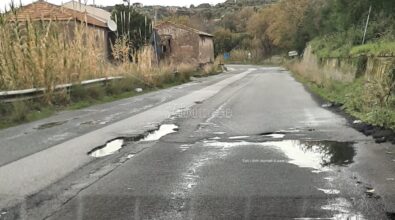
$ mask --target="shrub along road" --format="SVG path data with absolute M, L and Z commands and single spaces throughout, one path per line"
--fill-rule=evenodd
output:
M 191 87 L 186 88 L 184 97 L 165 103 L 147 111 L 142 111 L 139 115 L 154 121 L 166 115 L 172 105 L 187 108 L 162 123 L 175 124 L 179 128 L 157 141 L 126 142 L 124 148 L 109 157 L 96 160 L 27 200 L 22 206 L 6 211 L 4 216 L 15 217 L 21 216 L 30 219 L 40 219 L 46 217 L 53 219 L 324 219 L 337 218 L 384 219 L 395 211 L 395 197 L 394 146 L 389 144 L 378 144 L 349 126 L 346 119 L 320 106 L 306 90 L 283 69 L 252 66 L 231 66 L 236 74 L 197 92 Z M 113 132 L 120 136 L 118 129 L 144 125 L 148 120 L 133 120 L 129 118 L 106 126 L 90 133 L 99 139 L 108 138 L 107 134 Z M 73 152 L 64 158 L 78 157 L 81 152 L 73 148 Z M 86 143 L 81 135 L 79 139 L 78 145 Z M 224 75 L 218 75 L 215 80 L 223 79 Z M 125 129 L 122 137 L 131 131 Z M 15 161 L 8 166 L 19 162 Z

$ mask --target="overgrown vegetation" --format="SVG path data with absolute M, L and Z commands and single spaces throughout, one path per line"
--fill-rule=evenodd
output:
M 312 8 L 322 12 L 314 18 L 318 26 L 309 39 L 313 39 L 310 43 L 313 53 L 319 63 L 317 67 L 309 66 L 309 62 L 294 62 L 290 65 L 290 69 L 315 92 L 329 101 L 341 104 L 346 112 L 368 123 L 382 127 L 395 129 L 395 88 L 394 63 L 390 60 L 383 66 L 366 71 L 368 57 L 377 56 L 393 57 L 395 50 L 395 17 L 393 13 L 395 9 L 395 2 L 391 0 L 329 0 Z M 335 58 L 338 62 L 354 60 L 359 62 L 350 64 L 358 68 L 355 80 L 339 81 L 329 77 L 327 72 L 319 67 L 321 61 L 334 61 L 327 58 Z M 369 18 L 369 24 L 367 20 L 370 6 L 372 8 Z M 369 65 L 374 65 L 375 60 L 371 60 Z M 364 34 L 366 26 L 366 37 Z
M 132 53 L 139 50 L 142 47 L 150 40 L 152 32 L 153 27 L 152 26 L 152 22 L 150 18 L 141 14 L 136 11 L 133 7 L 124 5 L 116 5 L 112 11 L 112 19 L 116 22 L 117 26 L 116 37 L 126 39 L 128 40 L 128 44 Z
M 387 128 L 395 129 L 395 72 L 373 75 L 367 75 L 359 78 L 353 82 L 345 83 L 344 82 L 331 80 L 324 78 L 322 74 L 317 74 L 317 72 L 305 71 L 309 68 L 304 67 L 302 63 L 295 62 L 288 65 L 298 79 L 306 84 L 314 93 L 333 103 L 342 105 L 342 108 L 348 113 L 368 123 Z
M 104 103 L 130 97 L 137 95 L 162 89 L 177 85 L 190 81 L 190 76 L 195 76 L 200 77 L 215 74 L 221 72 L 215 65 L 209 65 L 200 70 L 196 70 L 195 68 L 188 65 L 180 65 L 176 72 L 169 74 L 165 72 L 157 72 L 153 74 L 146 75 L 142 74 L 138 76 L 134 75 L 102 85 L 84 86 L 75 86 L 69 91 L 58 91 L 52 95 L 52 105 L 48 105 L 45 99 L 38 98 L 33 100 L 25 101 L 20 101 L 8 103 L 0 102 L 0 129 L 45 118 L 59 111 L 70 109 L 72 110 L 84 108 L 92 105 Z M 143 89 L 143 92 L 136 91 L 137 88 Z
M 352 47 L 349 53 L 352 56 L 356 56 L 362 54 L 364 54 L 370 56 L 395 56 L 395 41 L 391 41 L 383 40 L 381 41 L 373 42 L 366 44 L 358 46 Z
M 394 53 L 393 45 L 395 29 L 395 1 L 391 0 L 264 0 L 230 0 L 214 5 L 205 4 L 186 7 L 161 7 L 147 6 L 135 9 L 152 18 L 156 15 L 159 20 L 170 20 L 176 23 L 180 23 L 211 33 L 215 34 L 215 54 L 221 56 L 225 53 L 230 53 L 234 50 L 242 50 L 251 52 L 258 60 L 266 59 L 274 55 L 286 55 L 287 51 L 295 50 L 302 54 L 307 43 L 314 40 L 314 49 L 321 57 L 338 57 L 357 56 L 361 54 L 390 54 Z M 369 23 L 365 40 L 366 46 L 361 47 L 370 6 L 372 6 Z
M 71 25 L 75 25 L 74 34 L 74 38 L 70 39 L 68 35 L 63 32 L 63 28 L 58 23 L 50 21 L 46 22 L 36 21 L 23 21 L 19 22 L 11 13 L 17 13 L 14 11 L 7 14 L 0 14 L 0 90 L 26 89 L 29 88 L 46 88 L 49 93 L 53 90 L 55 85 L 95 78 L 105 76 L 109 73 L 104 61 L 105 61 L 104 55 L 100 49 L 96 45 L 100 39 L 96 39 L 94 33 L 88 30 L 84 24 L 79 24 L 75 21 L 70 21 Z
M 109 61 L 102 43 L 106 40 L 86 23 L 75 20 L 71 20 L 67 22 L 57 22 L 55 18 L 48 21 L 33 21 L 29 20 L 19 21 L 16 15 L 17 9 L 12 7 L 10 11 L 0 15 L 0 91 L 15 90 L 35 88 L 45 88 L 45 93 L 43 98 L 27 101 L 8 103 L 0 102 L 0 128 L 35 120 L 48 116 L 59 110 L 80 108 L 95 104 L 136 95 L 135 88 L 141 88 L 145 91 L 151 91 L 189 81 L 190 77 L 195 74 L 202 76 L 217 73 L 217 66 L 208 66 L 201 70 L 197 70 L 195 66 L 187 64 L 175 66 L 155 63 L 154 54 L 150 46 L 146 46 L 151 36 L 151 21 L 143 16 L 138 16 L 140 19 L 131 23 L 125 22 L 126 16 L 119 20 L 118 25 L 123 25 L 112 46 L 113 62 Z M 125 79 L 102 86 L 96 86 L 90 87 L 76 86 L 70 91 L 59 91 L 55 86 L 70 83 L 77 84 L 84 80 L 110 76 L 123 76 Z M 113 16 L 118 17 L 124 8 L 118 8 Z M 139 26 L 144 26 L 145 30 L 141 30 Z M 134 11 L 133 17 L 138 15 Z

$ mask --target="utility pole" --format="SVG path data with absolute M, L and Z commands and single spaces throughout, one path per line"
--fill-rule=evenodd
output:
M 365 26 L 365 28 L 363 38 L 362 45 L 365 44 L 367 30 L 370 18 L 370 16 L 372 9 L 372 4 L 371 6 L 370 4 L 369 11 L 367 19 Z

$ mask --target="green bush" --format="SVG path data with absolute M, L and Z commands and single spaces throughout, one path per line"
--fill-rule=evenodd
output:
M 321 58 L 332 57 L 347 57 L 350 55 L 350 51 L 353 46 L 361 43 L 363 34 L 361 30 L 352 28 L 350 30 L 342 32 L 338 32 L 318 37 L 311 41 L 311 45 L 313 49 L 313 51 L 317 56 Z
M 120 81 L 113 81 L 115 82 L 111 82 L 106 85 L 105 90 L 106 94 L 109 95 L 116 95 L 122 93 L 124 88 L 122 88 L 122 83 L 121 85 Z
M 67 106 L 70 102 L 71 99 L 70 96 L 67 91 L 59 91 L 61 92 L 56 92 L 51 95 L 51 101 L 53 105 L 58 106 Z
M 121 80 L 117 81 L 118 86 L 120 87 L 122 92 L 129 92 L 134 90 L 134 89 L 139 87 L 140 88 L 144 87 L 143 85 L 139 85 L 139 83 L 137 83 L 138 80 L 134 78 L 129 77 Z M 140 84 L 142 84 L 141 82 Z
M 30 110 L 26 102 L 22 101 L 17 101 L 19 102 L 14 102 L 12 105 L 12 113 L 11 118 L 12 122 L 17 122 L 15 123 L 22 122 L 23 122 L 27 120 L 28 112 L 29 114 Z
M 105 88 L 104 88 L 97 86 L 94 86 L 90 87 L 86 89 L 87 97 L 94 100 L 99 100 L 103 98 L 106 94 L 105 93 Z
M 366 122 L 374 125 L 392 129 L 395 130 L 395 69 L 390 74 L 378 75 L 372 75 L 358 78 L 350 83 L 344 83 L 337 81 L 327 80 L 320 84 L 312 82 L 308 75 L 304 76 L 297 74 L 296 77 L 306 83 L 312 91 L 327 100 L 336 103 L 343 105 L 342 108 L 348 113 Z
M 342 98 L 345 99 L 341 102 L 343 103 L 346 110 L 351 113 L 355 112 L 359 113 L 360 112 L 364 112 L 366 109 L 366 101 L 364 98 L 363 93 L 364 91 L 362 83 L 358 82 L 357 83 L 353 83 L 348 90 L 347 94 Z
M 81 85 L 77 85 L 73 87 L 72 87 L 70 95 L 73 102 L 77 102 L 80 101 L 85 100 L 88 96 L 86 89 Z
M 394 109 L 376 107 L 366 115 L 366 121 L 374 125 L 389 128 L 395 130 L 395 113 Z
M 393 42 L 377 41 L 379 42 L 374 42 L 363 45 L 353 47 L 350 52 L 350 55 L 356 56 L 357 55 L 367 55 L 371 56 L 372 55 L 376 56 L 385 55 L 394 55 L 395 53 L 395 42 L 391 41 Z
M 9 114 L 11 111 L 12 113 L 11 108 L 12 107 L 11 104 L 2 102 L 0 102 L 0 116 L 2 116 L 2 117 Z

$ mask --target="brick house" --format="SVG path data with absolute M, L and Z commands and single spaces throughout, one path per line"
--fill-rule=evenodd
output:
M 42 0 L 40 0 L 21 7 L 17 9 L 16 14 L 16 20 L 19 21 L 50 21 L 60 23 L 61 25 L 70 37 L 74 36 L 75 25 L 78 25 L 78 23 L 83 23 L 87 24 L 88 30 L 90 33 L 94 34 L 96 41 L 95 43 L 99 49 L 102 49 L 104 56 L 109 57 L 111 53 L 111 49 L 109 37 L 109 34 L 115 30 L 110 30 L 109 21 L 93 14 L 86 10 L 83 13 L 83 11 L 71 9 L 70 7 L 65 7 L 52 4 Z
M 155 26 L 155 30 L 160 37 L 161 45 L 160 51 L 164 60 L 173 64 L 188 63 L 196 65 L 203 65 L 215 62 L 214 61 L 214 50 L 213 35 L 200 31 L 184 25 L 176 24 L 169 22 L 165 22 Z

